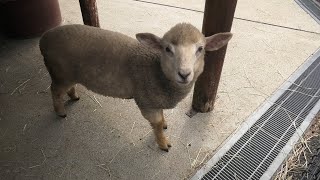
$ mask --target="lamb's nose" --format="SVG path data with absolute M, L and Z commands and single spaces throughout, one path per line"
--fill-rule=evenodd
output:
M 190 71 L 179 71 L 178 74 L 181 78 L 181 79 L 186 80 L 191 73 Z

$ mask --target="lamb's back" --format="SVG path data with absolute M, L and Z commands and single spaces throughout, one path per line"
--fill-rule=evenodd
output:
M 138 42 L 132 38 L 119 33 L 88 26 L 80 25 L 66 25 L 51 30 L 44 34 L 40 41 L 40 48 L 46 65 L 52 78 L 53 79 L 60 82 L 65 81 L 83 84 L 89 89 L 93 91 L 107 96 L 120 97 L 128 97 L 132 96 L 132 84 L 127 73 L 127 63 L 131 56 L 133 47 L 137 46 Z
M 120 33 L 89 26 L 81 25 L 64 25 L 50 30 L 43 35 L 40 41 L 40 46 L 41 52 L 45 55 L 54 55 L 58 57 L 67 55 L 85 58 L 92 56 L 103 56 L 107 59 L 109 55 L 110 56 L 118 55 L 119 53 L 126 54 L 127 50 L 126 49 L 133 45 L 131 44 L 136 44 L 138 42 L 132 38 Z

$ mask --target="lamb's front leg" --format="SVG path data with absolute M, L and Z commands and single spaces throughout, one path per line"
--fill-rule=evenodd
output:
M 161 110 L 162 112 L 162 117 L 163 125 L 163 129 L 167 129 L 167 125 L 168 126 L 163 114 L 163 110 Z
M 156 138 L 156 140 L 159 146 L 159 148 L 163 150 L 168 152 L 169 151 L 169 147 L 171 147 L 171 145 L 168 141 L 164 134 L 163 130 L 165 121 L 164 122 L 163 115 L 163 110 L 161 109 L 140 109 L 142 114 L 150 123 L 154 131 Z

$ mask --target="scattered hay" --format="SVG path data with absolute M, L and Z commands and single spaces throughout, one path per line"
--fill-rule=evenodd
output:
M 89 97 L 102 108 L 102 105 L 101 104 L 98 100 L 94 94 L 93 97 L 86 93 L 87 92 L 82 92 L 85 94 Z M 79 92 L 81 92 L 80 90 Z
M 30 78 L 28 79 L 15 88 L 10 95 L 13 95 L 18 89 L 24 85 L 29 81 L 30 81 Z
M 27 126 L 27 124 L 25 124 L 23 130 L 23 135 L 25 135 L 25 131 Z
M 126 144 L 124 144 L 117 152 L 113 158 L 109 161 L 109 164 L 111 164 L 122 150 L 128 145 Z
M 37 94 L 44 94 L 49 92 L 47 90 L 52 86 L 50 85 L 44 90 L 37 91 Z
M 178 139 L 178 140 L 185 148 L 187 152 L 188 156 L 189 164 L 190 164 L 190 168 L 193 168 L 193 163 L 192 159 L 190 155 L 190 152 L 188 146 L 189 148 L 189 143 L 190 145 L 192 141 L 186 144 L 182 141 L 180 137 L 174 135 L 170 135 L 172 136 Z
M 47 159 L 47 158 L 44 153 L 43 149 L 41 149 L 41 152 L 43 156 L 43 160 L 42 163 L 35 165 L 29 167 L 29 169 L 36 168 L 34 167 L 39 167 L 43 165 Z
M 153 130 L 149 130 L 147 133 L 142 136 L 139 140 L 141 140 L 145 138 L 146 136 L 147 138 L 147 135 Z
M 29 169 L 35 168 L 36 167 L 40 167 L 42 165 L 40 164 L 32 166 L 30 166 Z
M 289 180 L 293 179 L 295 174 L 300 174 L 306 170 L 308 169 L 308 156 L 313 153 L 310 148 L 309 145 L 311 139 L 316 138 L 320 138 L 319 133 L 307 133 L 302 137 L 300 137 L 300 139 L 297 143 L 293 148 L 291 155 L 281 166 L 279 171 L 276 175 L 274 179 L 277 180 Z M 317 119 L 315 123 L 315 126 L 320 126 L 319 123 L 320 115 L 317 115 Z
M 192 167 L 196 167 L 198 160 L 199 155 L 201 152 L 202 148 L 200 148 L 195 159 L 194 160 L 191 165 Z
M 109 167 L 106 166 L 106 164 L 98 164 L 100 165 L 95 165 L 98 167 L 106 171 L 107 172 L 109 177 L 112 177 L 111 171 Z
M 102 109 L 102 106 L 100 102 L 98 100 L 95 95 L 93 95 L 94 99 L 96 102 L 96 104 L 97 102 Z
M 131 130 L 129 134 L 129 138 L 130 140 L 134 147 L 135 145 L 134 140 L 132 138 L 132 133 L 136 122 L 134 122 L 132 126 Z

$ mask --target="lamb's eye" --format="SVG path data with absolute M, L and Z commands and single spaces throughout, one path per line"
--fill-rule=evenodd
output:
M 197 49 L 197 53 L 201 53 L 203 49 L 203 47 L 201 46 Z
M 171 53 L 172 52 L 170 48 L 168 47 L 166 47 L 165 50 L 166 52 Z

